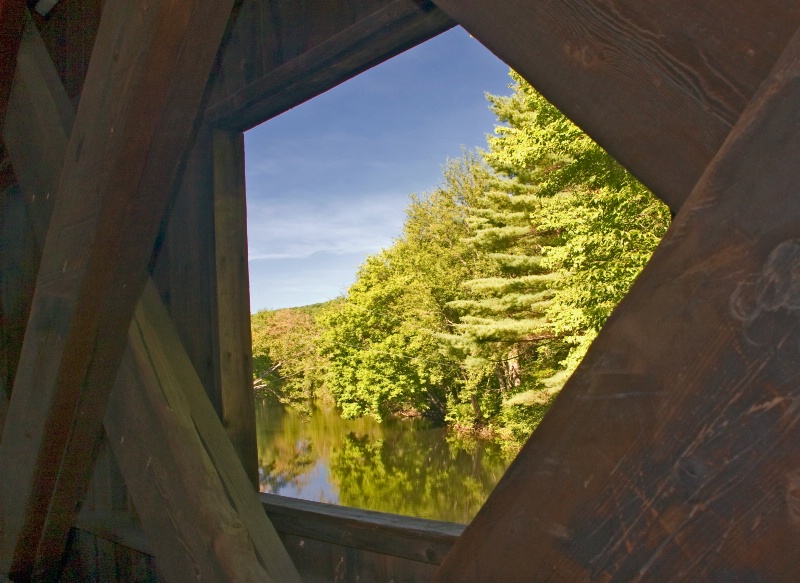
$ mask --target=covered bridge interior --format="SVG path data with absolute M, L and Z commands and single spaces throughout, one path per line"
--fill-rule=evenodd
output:
M 800 166 L 791 161 L 800 148 L 800 3 L 775 1 L 531 0 L 73 0 L 0 0 L 0 530 L 0 581 L 438 581 L 442 582 L 589 581 L 715 581 L 737 583 L 796 581 L 800 555 L 800 213 Z M 543 421 L 473 522 L 465 527 L 258 496 L 250 343 L 243 140 L 242 132 L 455 25 L 460 24 L 543 93 L 668 204 L 676 216 L 667 236 Z

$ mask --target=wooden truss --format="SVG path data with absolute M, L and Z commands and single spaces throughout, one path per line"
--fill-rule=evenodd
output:
M 105 0 L 62 0 L 46 20 L 26 15 L 22 1 L 0 0 L 0 125 L 2 129 L 0 223 L 0 341 L 0 575 L 15 581 L 64 579 L 63 558 L 72 525 L 92 522 L 94 510 L 130 510 L 104 481 L 124 482 L 163 579 L 301 581 L 299 573 L 258 501 L 249 337 L 242 132 L 458 22 L 535 85 L 669 204 L 676 219 L 653 259 L 608 324 L 534 436 L 441 565 L 436 581 L 795 581 L 800 523 L 800 449 L 798 445 L 800 209 L 792 194 L 799 179 L 791 157 L 799 148 L 800 6 L 784 2 L 676 2 L 581 0 L 552 1 L 418 0 L 243 0 Z

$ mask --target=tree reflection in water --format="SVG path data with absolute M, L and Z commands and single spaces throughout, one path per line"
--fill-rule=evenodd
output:
M 418 420 L 390 420 L 380 424 L 371 419 L 343 420 L 332 410 L 318 407 L 307 417 L 280 405 L 259 401 L 257 408 L 261 486 L 262 491 L 374 510 L 463 523 L 472 519 L 511 461 L 511 456 L 503 452 L 497 443 L 476 439 L 464 439 L 448 433 L 443 428 L 433 428 Z

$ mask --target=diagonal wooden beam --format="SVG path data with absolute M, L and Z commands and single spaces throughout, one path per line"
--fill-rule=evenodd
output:
M 152 282 L 148 282 L 131 326 L 128 348 L 111 400 L 105 424 L 109 439 L 132 494 L 137 511 L 154 546 L 156 555 L 165 570 L 173 570 L 175 581 L 182 581 L 193 565 L 202 565 L 205 573 L 222 572 L 221 580 L 236 580 L 236 575 L 246 577 L 248 573 L 260 573 L 261 580 L 299 583 L 299 576 L 275 530 L 270 523 L 231 443 L 197 376 Z M 211 537 L 220 541 L 220 548 L 208 554 L 205 543 Z
M 0 466 L 14 469 L 0 474 L 0 503 L 3 517 L 0 571 L 18 578 L 46 576 L 56 570 L 68 531 L 85 488 L 101 433 L 101 426 L 110 388 L 123 352 L 131 314 L 146 278 L 146 267 L 168 196 L 179 174 L 181 157 L 192 136 L 192 128 L 214 59 L 231 12 L 232 0 L 222 2 L 162 0 L 141 6 L 113 0 L 106 4 L 61 178 L 30 317 L 0 449 Z
M 442 565 L 435 581 L 467 583 L 474 581 L 749 581 L 794 582 L 797 576 L 800 476 L 800 358 L 800 287 L 797 282 L 800 271 L 800 168 L 795 159 L 800 151 L 800 36 L 798 32 L 695 188 L 645 270 L 611 318 L 542 423 Z
M 655 0 L 509 0 L 489 6 L 485 0 L 434 0 L 437 5 L 531 83 L 677 212 L 800 23 L 800 5 L 779 0 L 731 3 L 724 0 L 659 2 Z
M 149 281 L 129 333 L 124 374 L 117 380 L 104 424 L 117 458 L 123 466 L 126 483 L 136 501 L 138 513 L 148 530 L 163 574 L 175 582 L 185 581 L 187 573 L 201 570 L 203 574 L 232 581 L 253 573 L 261 580 L 298 581 L 297 573 L 259 501 L 179 339 L 153 285 Z M 11 107 L 6 132 L 16 167 L 32 198 L 54 186 L 45 177 L 55 177 L 48 165 L 59 167 L 66 148 L 66 138 L 50 144 L 51 136 L 35 130 L 60 127 L 68 131 L 71 121 L 69 100 L 39 37 L 35 33 L 27 36 L 19 52 L 27 58 L 35 54 L 28 69 L 20 69 L 15 84 L 15 99 L 36 105 L 28 113 L 44 124 L 44 128 L 28 127 L 28 133 L 13 130 L 28 121 L 19 107 Z M 47 231 L 50 206 L 28 205 L 40 226 L 40 235 Z M 221 543 L 209 554 L 207 542 L 210 532 Z M 188 467 L 184 475 L 175 476 L 177 467 Z M 152 477 L 163 479 L 157 489 Z
M 0 0 L 0 134 L 2 130 L 3 122 L 16 66 L 16 58 L 23 26 L 23 18 L 26 4 L 24 0 Z
M 413 0 L 395 0 L 294 59 L 260 77 L 208 108 L 205 118 L 208 123 L 232 131 L 244 131 L 266 121 L 388 59 L 455 26 L 454 22 L 430 2 Z

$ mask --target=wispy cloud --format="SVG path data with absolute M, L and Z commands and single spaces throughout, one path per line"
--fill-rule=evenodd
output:
M 248 203 L 248 235 L 250 260 L 269 259 L 302 258 L 321 252 L 337 255 L 373 253 L 389 245 L 401 230 L 407 198 L 402 193 L 383 193 L 372 196 L 352 197 L 338 204 L 334 201 L 302 198 L 276 201 L 261 198 Z

